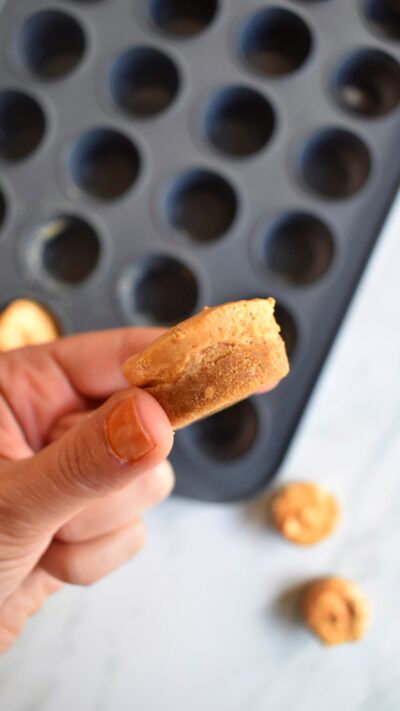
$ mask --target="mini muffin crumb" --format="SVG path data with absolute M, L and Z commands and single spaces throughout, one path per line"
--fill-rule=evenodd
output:
M 300 482 L 286 484 L 274 494 L 270 504 L 270 512 L 272 524 L 287 540 L 299 545 L 312 545 L 321 541 L 331 534 L 337 525 L 339 517 L 339 508 L 336 500 L 332 494 L 326 491 L 320 486 L 313 483 Z
M 17 299 L 9 304 L 0 315 L 0 351 L 6 351 L 15 349 L 30 345 L 40 344 L 55 340 L 59 335 L 58 329 L 53 318 L 44 307 L 34 301 L 26 299 Z
M 334 577 L 319 578 L 307 585 L 303 592 L 300 605 L 302 618 L 309 629 L 326 645 L 331 646 L 347 642 L 353 642 L 359 640 L 364 636 L 368 626 L 369 614 L 368 604 L 359 589 L 350 581 Z

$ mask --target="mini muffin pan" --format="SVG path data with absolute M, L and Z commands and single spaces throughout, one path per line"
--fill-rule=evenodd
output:
M 177 472 L 177 493 L 208 500 L 237 500 L 258 492 L 277 471 L 400 182 L 400 69 L 399 65 L 400 5 L 396 0 L 11 0 L 0 5 L 0 307 L 17 298 L 33 298 L 49 309 L 64 333 L 127 325 L 171 325 L 207 305 L 256 296 L 274 296 L 291 363 L 291 374 L 276 391 L 250 399 L 177 433 L 172 459 Z

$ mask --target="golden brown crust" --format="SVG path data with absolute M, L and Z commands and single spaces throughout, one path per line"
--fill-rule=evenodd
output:
M 336 527 L 339 517 L 339 507 L 333 495 L 326 491 L 320 486 L 313 483 L 303 482 L 293 482 L 284 486 L 277 491 L 271 500 L 270 509 L 272 522 L 276 529 L 287 539 L 294 543 L 301 545 L 311 545 L 319 542 L 331 534 Z
M 254 299 L 247 301 L 233 302 L 205 309 L 198 314 L 174 327 L 158 339 L 145 350 L 129 359 L 123 366 L 123 373 L 130 385 L 144 388 L 156 398 L 169 416 L 172 426 L 177 429 L 243 399 L 257 390 L 272 384 L 283 378 L 289 371 L 289 367 L 285 347 L 273 314 L 274 299 Z
M 25 299 L 19 299 L 10 303 L 0 315 L 0 351 L 6 351 L 29 345 L 44 343 L 54 340 L 58 337 L 59 333 L 54 320 L 44 307 L 33 301 Z
M 318 637 L 325 645 L 334 645 L 351 641 L 356 641 L 362 638 L 366 632 L 369 615 L 368 605 L 362 594 L 354 584 L 347 580 L 334 577 L 325 577 L 314 581 L 305 588 L 301 600 L 301 613 L 306 624 Z

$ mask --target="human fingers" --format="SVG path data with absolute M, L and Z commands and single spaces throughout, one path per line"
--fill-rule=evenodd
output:
M 44 346 L 55 358 L 76 390 L 88 398 L 106 398 L 119 389 L 126 387 L 126 382 L 120 370 L 121 366 L 130 355 L 141 351 L 166 331 L 160 328 L 124 328 L 78 335 L 60 339 Z
M 54 533 L 67 521 L 93 500 L 124 487 L 136 477 L 150 471 L 166 458 L 172 446 L 173 434 L 168 418 L 154 398 L 144 391 L 133 388 L 114 395 L 101 407 L 71 429 L 62 437 L 31 458 L 3 464 L 0 482 L 0 504 L 2 512 L 2 535 L 10 538 L 10 544 L 16 541 L 31 541 L 37 537 Z
M 141 350 L 162 333 L 162 329 L 140 329 L 130 328 L 83 334 L 60 339 L 50 344 L 35 346 L 0 354 L 0 391 L 4 402 L 15 416 L 19 426 L 18 436 L 21 443 L 25 442 L 34 452 L 39 450 L 50 440 L 49 435 L 59 420 L 71 413 L 87 411 L 127 385 L 121 371 L 121 366 L 128 356 Z
M 48 573 L 62 582 L 81 585 L 89 585 L 104 577 L 125 563 L 142 548 L 145 542 L 145 527 L 140 519 L 134 519 L 117 530 L 89 541 L 77 543 L 70 543 L 58 541 L 53 541 L 41 560 L 40 564 Z
M 114 492 L 93 502 L 60 528 L 56 535 L 57 540 L 67 542 L 74 542 L 88 540 L 113 531 L 132 520 L 135 516 L 139 516 L 152 507 L 159 503 L 171 493 L 174 485 L 174 475 L 172 467 L 168 461 L 164 461 L 144 476 L 138 477 L 120 491 Z
M 49 575 L 49 574 L 39 567 L 33 570 L 20 585 L 18 589 L 7 598 L 0 607 L 0 654 L 7 650 L 15 641 L 20 634 L 27 619 L 41 608 L 48 597 L 63 587 L 63 583 Z
M 55 425 L 51 430 L 47 438 L 47 444 L 54 442 L 65 434 L 74 426 L 78 424 L 88 417 L 92 413 L 92 409 L 88 411 L 80 412 L 76 412 L 68 414 L 58 420 Z

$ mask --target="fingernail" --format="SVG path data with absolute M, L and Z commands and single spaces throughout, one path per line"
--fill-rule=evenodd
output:
M 135 462 L 153 450 L 155 446 L 155 444 L 147 433 L 142 424 L 136 406 L 135 398 L 133 397 L 118 403 L 107 416 L 105 420 L 105 433 L 107 442 L 112 452 L 118 459 L 130 462 Z

